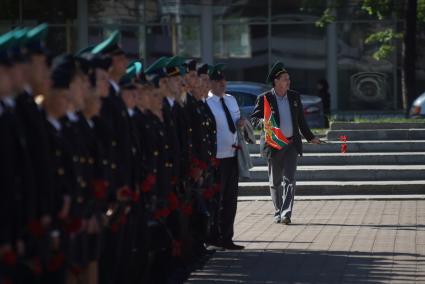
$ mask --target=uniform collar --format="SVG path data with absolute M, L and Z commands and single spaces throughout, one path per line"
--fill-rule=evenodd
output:
M 208 98 L 211 99 L 215 101 L 219 101 L 221 97 L 218 96 L 212 93 L 212 91 L 209 91 Z M 224 99 L 224 96 L 223 97 Z
M 62 127 L 60 121 L 58 119 L 54 118 L 50 117 L 52 116 L 47 116 L 47 119 L 54 128 L 58 131 L 60 131 Z
M 116 92 L 117 93 L 121 92 L 120 91 L 120 87 L 119 86 L 114 80 L 110 79 L 109 80 L 109 81 L 112 86 Z
M 78 115 L 74 112 L 71 111 L 67 112 L 67 114 L 66 114 L 68 119 L 72 122 L 77 122 L 79 119 Z
M 171 107 L 173 107 L 175 103 L 175 99 L 170 97 L 166 97 L 167 100 Z
M 286 92 L 285 96 L 278 96 L 274 88 L 272 90 L 273 95 L 275 96 L 277 100 L 288 100 L 288 92 Z

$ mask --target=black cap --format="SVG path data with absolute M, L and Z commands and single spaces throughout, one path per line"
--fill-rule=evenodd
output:
M 196 60 L 192 59 L 189 59 L 188 61 L 187 59 L 183 65 L 185 67 L 186 71 L 186 73 L 190 72 L 191 71 L 197 71 L 196 67 L 197 63 Z
M 114 31 L 109 37 L 99 44 L 90 51 L 94 54 L 100 54 L 110 56 L 125 54 L 123 50 L 119 44 L 120 38 L 120 32 L 118 31 Z
M 219 81 L 225 79 L 225 77 L 223 71 L 225 64 L 221 63 L 214 65 L 211 69 L 209 73 L 210 80 L 217 81 Z
M 201 63 L 197 68 L 197 72 L 198 76 L 204 74 L 208 75 L 210 70 L 211 70 L 213 66 L 210 65 L 205 63 Z
M 75 76 L 77 72 L 77 64 L 75 59 L 73 55 L 69 54 L 65 54 L 58 57 L 54 60 L 51 73 L 52 87 L 60 89 L 67 89 Z
M 27 55 L 36 54 L 44 54 L 48 55 L 49 53 L 48 49 L 45 46 L 45 40 L 47 36 L 48 26 L 47 24 L 43 23 L 28 31 L 27 31 L 25 40 L 24 41 L 24 47 Z

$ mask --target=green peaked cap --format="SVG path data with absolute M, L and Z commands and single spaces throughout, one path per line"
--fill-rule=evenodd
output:
M 119 46 L 120 36 L 120 32 L 118 31 L 114 31 L 109 37 L 97 45 L 95 46 L 91 52 L 94 54 L 114 54 L 123 53 L 121 48 Z
M 272 67 L 269 73 L 268 74 L 266 81 L 267 84 L 272 84 L 274 79 L 278 78 L 281 74 L 288 73 L 286 69 L 284 68 L 284 64 L 281 62 L 276 62 Z

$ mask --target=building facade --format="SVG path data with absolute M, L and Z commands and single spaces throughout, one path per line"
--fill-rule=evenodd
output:
M 392 111 L 401 109 L 400 88 L 400 47 L 388 59 L 377 61 L 371 57 L 377 46 L 365 44 L 364 40 L 368 34 L 384 28 L 397 27 L 401 23 L 396 19 L 389 21 L 378 21 L 359 9 L 360 1 L 351 0 L 335 11 L 336 21 L 325 28 L 316 27 L 315 23 L 322 13 L 325 1 L 269 0 L 56 0 L 2 0 L 0 10 L 0 33 L 16 26 L 31 26 L 47 21 L 51 27 L 48 38 L 48 45 L 55 52 L 74 52 L 89 45 L 97 43 L 117 28 L 122 31 L 122 44 L 130 58 L 141 58 L 146 65 L 161 56 L 171 56 L 176 54 L 209 63 L 227 63 L 227 76 L 229 80 L 264 82 L 269 68 L 277 60 L 283 61 L 291 75 L 292 88 L 304 94 L 316 94 L 316 84 L 321 78 L 329 81 L 332 111 Z

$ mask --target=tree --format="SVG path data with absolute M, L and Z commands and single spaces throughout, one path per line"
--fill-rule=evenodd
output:
M 370 34 L 365 40 L 365 43 L 379 43 L 380 46 L 373 56 L 377 60 L 381 60 L 389 56 L 394 52 L 395 46 L 402 39 L 402 70 L 401 74 L 403 109 L 407 112 L 409 107 L 417 96 L 416 89 L 416 74 L 415 66 L 417 50 L 416 43 L 417 26 L 425 22 L 425 0 L 359 0 L 361 9 L 379 20 L 384 20 L 389 19 L 395 16 L 404 22 L 402 30 L 398 31 L 390 28 Z M 348 2 L 341 0 L 330 0 L 324 8 L 322 15 L 316 23 L 317 27 L 324 27 L 336 20 L 333 14 L 333 10 L 341 7 Z M 313 7 L 319 1 L 305 0 L 305 7 Z

